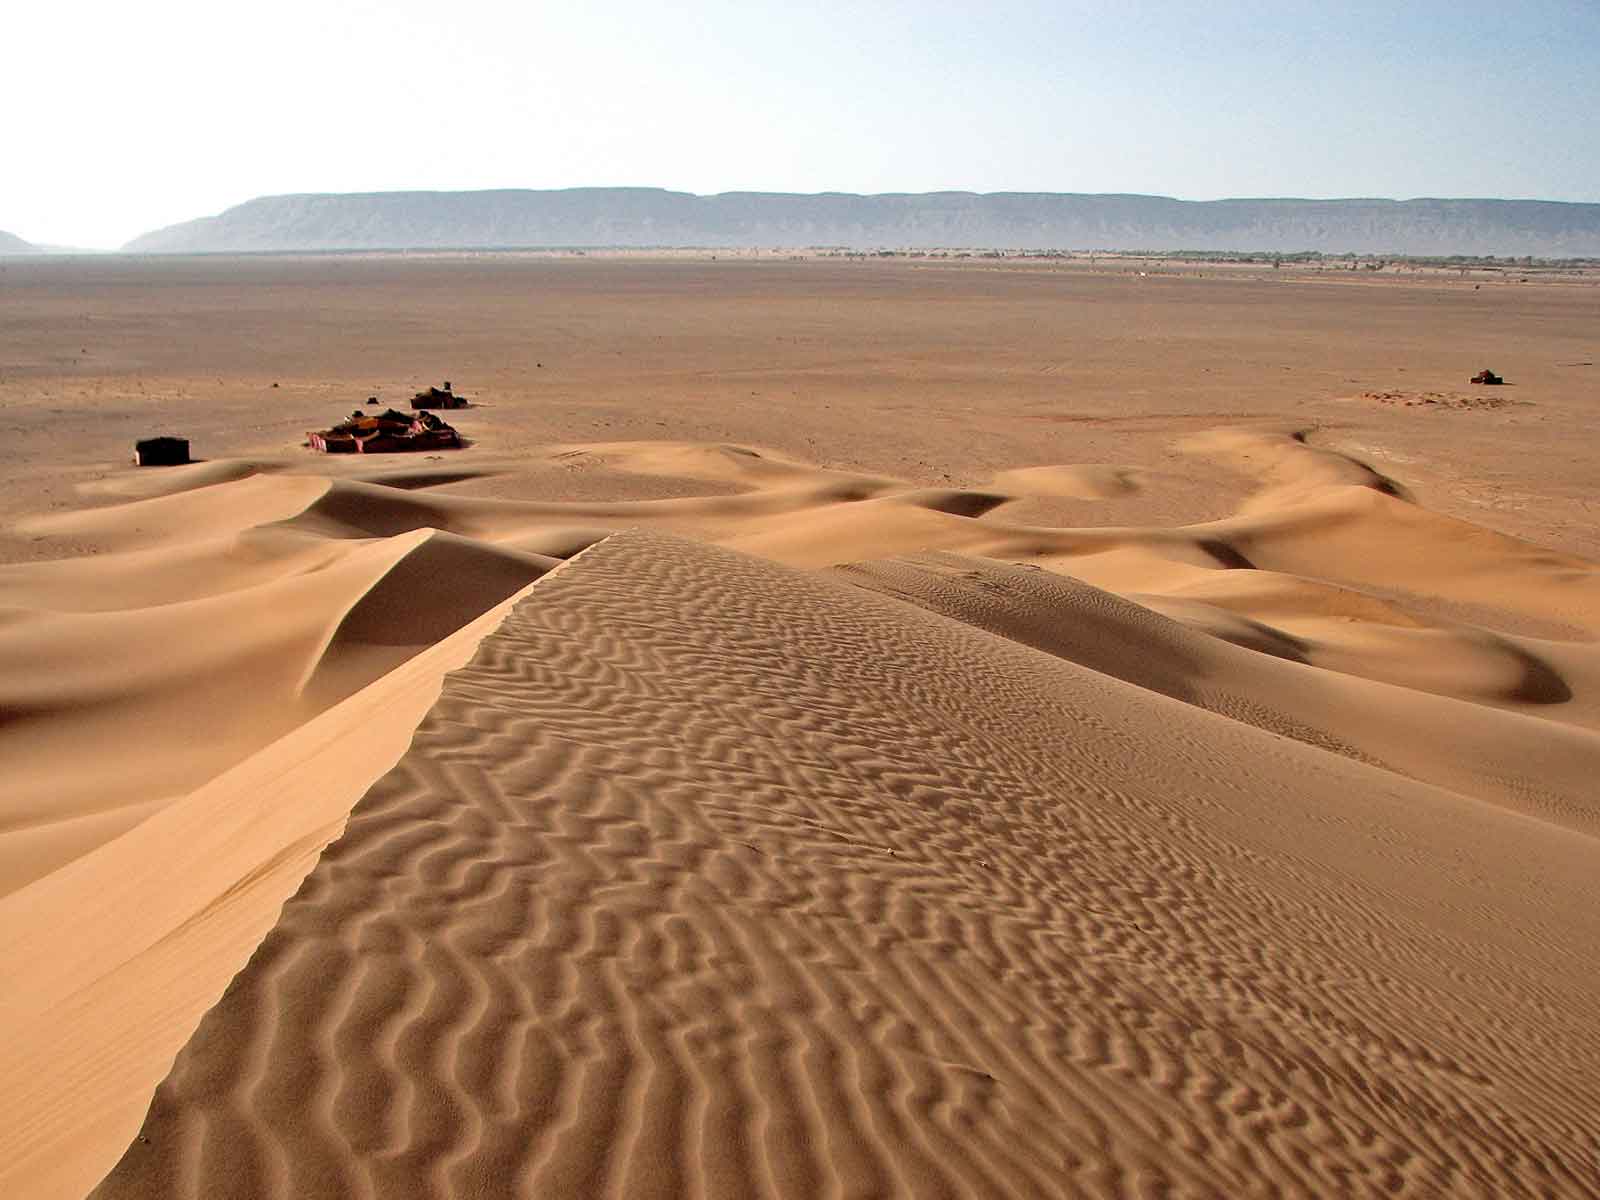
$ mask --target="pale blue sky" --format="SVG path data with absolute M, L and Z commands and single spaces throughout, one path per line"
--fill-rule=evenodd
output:
M 1230 196 L 1501 196 L 1600 201 L 1600 3 L 1527 0 L 1523 3 L 1061 2 L 793 4 L 793 0 L 501 4 L 475 0 L 286 0 L 247 7 L 206 0 L 149 0 L 142 4 L 37 0 L 6 14 L 0 227 L 39 242 L 111 247 L 153 227 L 212 213 L 260 194 L 306 191 L 645 185 L 692 191 L 1049 191 L 1154 193 L 1198 200 Z

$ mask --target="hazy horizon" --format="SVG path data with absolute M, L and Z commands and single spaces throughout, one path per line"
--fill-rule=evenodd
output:
M 293 198 L 298 196 L 315 197 L 338 196 L 349 197 L 406 195 L 468 195 L 476 193 L 543 191 L 651 191 L 695 196 L 702 199 L 736 195 L 805 196 L 853 196 L 865 198 L 888 196 L 929 196 L 943 194 L 990 195 L 1012 195 L 1034 194 L 1045 196 L 1071 195 L 1075 193 L 1035 192 L 1031 189 L 998 189 L 992 192 L 978 192 L 971 189 L 931 189 L 925 192 L 910 192 L 895 190 L 873 193 L 852 193 L 833 188 L 801 193 L 779 193 L 767 189 L 735 188 L 716 193 L 695 193 L 680 189 L 659 188 L 652 185 L 617 185 L 613 188 L 578 183 L 558 188 L 534 189 L 511 186 L 477 189 L 405 188 L 343 192 L 264 193 L 245 198 L 214 213 L 198 213 L 169 224 L 144 230 L 114 245 L 93 245 L 82 242 L 42 242 L 24 237 L 11 230 L 0 226 L 0 235 L 17 236 L 36 249 L 87 254 L 115 254 L 146 235 L 225 213 L 255 201 Z M 1390 202 L 1402 204 L 1419 201 L 1437 201 L 1474 203 L 1519 202 L 1570 204 L 1600 203 L 1596 201 L 1567 201 L 1538 196 L 1425 196 L 1405 197 L 1379 196 L 1223 196 L 1198 199 L 1145 193 L 1106 192 L 1102 193 L 1076 193 L 1080 195 L 1104 197 L 1124 196 L 1136 199 L 1156 199 L 1177 200 L 1190 203 L 1259 203 Z M 1264 243 L 1260 245 L 1241 246 L 1234 249 L 1291 252 L 1308 251 L 1316 248 L 1307 246 L 1273 247 Z M 1391 247 L 1386 253 L 1427 255 L 1434 252 L 1414 251 Z M 1140 248 L 1130 245 L 1103 247 L 1108 250 Z M 1553 252 L 1534 257 L 1563 256 Z M 1362 250 L 1357 253 L 1381 253 L 1374 250 Z M 477 243 L 462 242 L 463 247 Z M 1181 249 L 1175 245 L 1166 249 Z
M 650 186 L 685 192 L 912 193 L 940 191 L 1140 194 L 1199 201 L 1232 198 L 1479 198 L 1600 202 L 1600 133 L 1583 116 L 1600 105 L 1600 8 L 1551 0 L 1513 10 L 1487 4 L 1349 5 L 1334 13 L 1304 3 L 1120 6 L 1009 0 L 980 12 L 893 2 L 797 11 L 772 3 L 702 3 L 686 14 L 628 2 L 594 13 L 535 7 L 510 11 L 468 0 L 444 13 L 413 0 L 328 6 L 289 0 L 243 40 L 214 35 L 211 11 L 192 0 L 100 13 L 87 40 L 79 12 L 40 6 L 13 16 L 8 27 L 18 47 L 16 91 L 58 99 L 7 137 L 14 174 L 0 203 L 0 227 L 34 243 L 112 249 L 149 230 L 212 214 L 265 194 Z

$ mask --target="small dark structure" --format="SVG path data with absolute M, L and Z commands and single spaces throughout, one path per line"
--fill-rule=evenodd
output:
M 466 398 L 453 393 L 451 381 L 445 380 L 442 388 L 430 387 L 424 391 L 416 393 L 411 401 L 413 409 L 458 409 L 468 407 L 469 402 Z
M 168 436 L 160 436 L 136 441 L 134 461 L 139 466 L 159 466 L 182 465 L 190 462 L 190 444 L 187 439 Z
M 356 409 L 345 422 L 326 430 L 307 432 L 307 443 L 312 449 L 326 453 L 378 453 L 461 448 L 461 440 L 455 429 L 430 412 L 414 416 L 391 409 L 375 416 Z
M 1495 385 L 1501 385 L 1505 382 L 1503 378 L 1495 374 L 1492 370 L 1485 368 L 1471 378 L 1470 382 L 1474 384 Z

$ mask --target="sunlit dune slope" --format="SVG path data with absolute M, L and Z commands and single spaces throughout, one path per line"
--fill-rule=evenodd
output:
M 161 1085 L 141 1133 L 96 1196 L 1002 1194 L 1007 1195 L 1350 1193 L 1503 1196 L 1591 1191 L 1600 1042 L 1591 1017 L 1597 927 L 1592 838 L 1279 736 L 923 608 L 678 538 L 635 532 L 610 538 L 534 587 L 443 692 L 404 759 L 370 791 Z M 1116 610 L 1085 589 L 1057 615 Z
M 276 572 L 259 571 L 254 556 L 268 544 L 245 533 L 229 545 L 211 543 L 200 550 L 214 594 L 187 601 L 146 594 L 140 607 L 86 611 L 16 609 L 0 626 L 0 753 L 8 764 L 8 788 L 0 818 L 0 890 L 11 890 L 84 852 L 245 758 L 542 575 L 555 561 L 420 530 L 381 541 L 357 543 L 338 554 L 277 544 Z M 108 604 L 125 569 L 130 577 L 162 579 L 166 563 L 143 552 L 133 564 L 91 559 L 100 572 L 42 563 L 10 572 L 43 580 L 42 593 L 81 575 L 85 606 Z M 178 582 L 194 559 L 175 554 Z M 222 581 L 233 561 L 241 562 L 234 587 Z

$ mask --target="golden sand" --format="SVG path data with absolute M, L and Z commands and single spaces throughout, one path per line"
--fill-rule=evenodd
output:
M 28 435 L 6 495 L 16 519 L 0 576 L 0 1193 L 37 1196 L 643 1196 L 1600 1195 L 1597 845 L 1600 828 L 1600 583 L 1574 439 L 1595 422 L 1574 376 L 1595 294 L 1576 283 L 1485 300 L 1444 280 L 1371 283 L 818 264 L 595 263 L 339 260 L 33 267 L 0 310 L 35 359 L 4 364 L 0 395 Z M 403 367 L 451 342 L 463 358 L 503 354 L 457 422 L 474 447 L 442 459 L 319 460 L 282 443 L 349 402 L 378 342 Z M 1388 354 L 1433 374 L 1481 316 L 1514 405 L 1388 405 L 1333 377 Z M 161 418 L 220 449 L 195 466 L 134 473 L 109 461 L 127 423 Z M 55 361 L 82 319 L 125 325 L 96 346 L 114 368 Z M 103 412 L 91 397 L 137 380 L 166 399 Z M 198 332 L 189 346 L 162 343 L 161 320 Z M 299 374 L 262 366 L 303 352 Z

